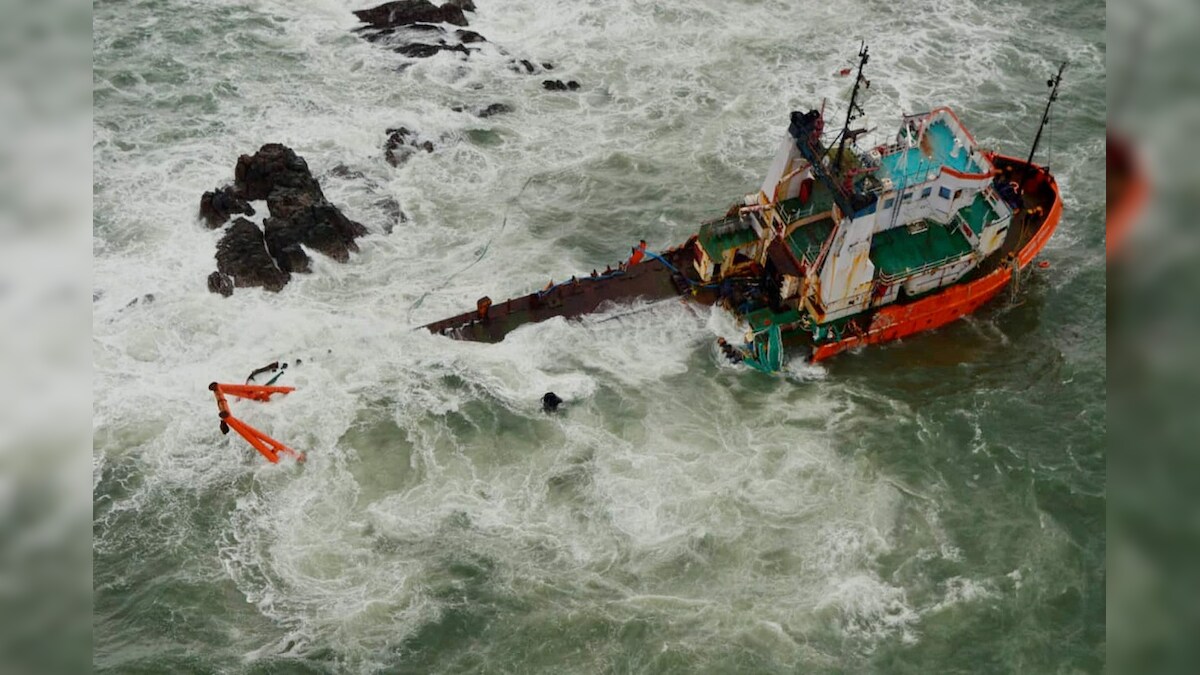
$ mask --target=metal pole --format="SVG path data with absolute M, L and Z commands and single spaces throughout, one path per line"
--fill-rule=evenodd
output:
M 1059 85 L 1061 81 L 1062 73 L 1067 64 L 1064 61 L 1060 66 L 1056 75 L 1046 83 L 1052 88 L 1052 90 L 1048 100 L 1026 163 L 1025 175 L 1027 176 L 1032 167 L 1033 158 L 1039 144 L 1044 129 L 1048 122 L 1050 109 L 1052 104 L 1057 98 Z
M 862 79 L 863 66 L 869 61 L 868 48 L 865 43 L 861 43 L 859 53 L 860 61 L 858 68 L 854 87 L 852 93 L 845 124 L 841 136 L 836 157 L 836 170 L 841 173 L 842 160 L 846 139 L 856 106 L 856 99 Z

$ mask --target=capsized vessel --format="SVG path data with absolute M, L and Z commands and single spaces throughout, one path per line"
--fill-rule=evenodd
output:
M 850 128 L 863 113 L 857 102 L 861 88 L 870 87 L 862 72 L 869 55 L 864 45 L 845 123 L 838 132 L 826 133 L 824 109 L 792 112 L 787 132 L 759 190 L 733 205 L 724 217 L 703 223 L 698 233 L 679 246 L 643 258 L 637 252 L 616 270 L 596 271 L 499 304 L 482 297 L 473 311 L 427 325 L 430 331 L 458 339 L 494 342 L 519 326 L 557 316 L 576 317 L 601 309 L 609 303 L 683 295 L 705 304 L 721 303 L 747 326 L 747 343 L 738 351 L 742 361 L 763 371 L 782 366 L 781 342 L 814 363 L 859 345 L 881 343 L 939 327 L 978 309 L 1015 281 L 1046 244 L 1061 218 L 1062 202 L 1057 183 L 1047 168 L 1032 162 L 1064 69 L 1048 81 L 1052 91 L 1028 159 L 1023 160 L 983 149 L 949 107 L 903 116 L 894 139 L 869 147 L 859 147 L 866 130 Z

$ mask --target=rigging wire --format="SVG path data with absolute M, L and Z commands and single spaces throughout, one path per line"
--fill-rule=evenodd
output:
M 486 256 L 492 244 L 505 229 L 509 213 L 513 204 L 520 198 L 535 176 L 531 176 L 526 179 L 517 193 L 506 205 L 501 224 L 488 240 L 474 260 L 461 269 L 453 273 L 440 285 L 422 294 L 409 309 L 406 319 L 411 325 L 411 314 L 420 307 L 425 299 L 432 294 L 439 292 L 451 283 L 456 277 L 472 268 Z

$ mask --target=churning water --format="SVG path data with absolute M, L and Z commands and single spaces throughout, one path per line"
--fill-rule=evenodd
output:
M 95 3 L 94 498 L 95 667 L 102 672 L 1097 672 L 1104 666 L 1105 342 L 1103 235 L 1104 3 L 1083 1 L 757 2 L 702 0 L 480 0 L 470 25 L 492 42 L 468 60 L 452 52 L 413 62 L 354 36 L 356 0 L 139 0 Z M 868 123 L 890 133 L 901 114 L 950 104 L 983 144 L 1020 156 L 1027 151 L 1056 62 L 1070 61 L 1045 160 L 1065 188 L 1065 218 L 1015 305 L 1003 301 L 938 332 L 769 377 L 722 364 L 712 341 L 738 332 L 727 314 L 674 301 L 526 327 L 496 346 L 454 342 L 413 328 L 471 307 L 482 294 L 501 299 L 616 261 L 641 237 L 657 249 L 678 243 L 758 183 L 793 111 L 828 100 L 840 116 L 851 80 L 834 74 L 851 63 L 861 38 L 870 44 Z M 332 202 L 372 230 L 348 265 L 322 259 L 278 294 L 244 288 L 225 299 L 204 288 L 218 237 L 195 217 L 200 193 L 230 180 L 237 155 L 280 141 L 304 156 Z M 235 402 L 235 414 L 308 454 L 308 464 L 269 465 L 237 438 L 220 436 L 209 381 L 240 381 L 255 366 L 298 359 L 282 381 L 298 391 L 268 405 Z M 384 129 L 405 125 L 438 146 L 395 169 L 383 160 Z M 579 80 L 580 92 L 544 92 L 540 77 L 509 70 L 512 58 L 554 63 L 553 77 Z M 543 415 L 538 398 L 551 389 L 567 400 L 560 415 Z M 468 111 L 499 101 L 516 110 L 482 120 Z

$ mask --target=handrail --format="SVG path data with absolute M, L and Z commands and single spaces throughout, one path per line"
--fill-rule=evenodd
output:
M 908 270 L 902 275 L 893 275 L 880 271 L 879 278 L 880 281 L 890 284 L 896 281 L 903 280 L 910 278 L 931 270 L 944 264 L 952 260 L 956 260 L 956 256 L 948 256 L 939 260 L 933 261 L 912 270 Z M 976 255 L 976 251 L 972 250 L 957 256 L 957 260 Z

